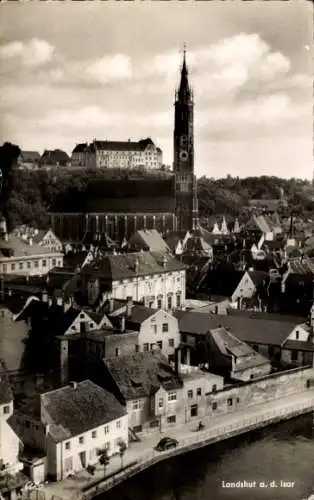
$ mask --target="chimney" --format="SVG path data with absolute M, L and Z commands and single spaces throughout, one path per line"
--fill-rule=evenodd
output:
M 50 428 L 50 424 L 46 424 L 45 427 L 45 435 L 47 436 L 49 434 Z
M 43 291 L 42 296 L 42 302 L 47 303 L 48 301 L 48 295 L 47 291 Z
M 122 316 L 121 319 L 120 328 L 120 332 L 123 333 L 125 332 L 125 316 Z
M 57 301 L 56 301 L 58 306 L 62 306 L 63 304 L 63 298 L 59 296 L 57 297 Z
M 136 256 L 135 263 L 135 273 L 138 274 L 139 270 L 139 260 L 138 256 Z
M 114 308 L 114 300 L 115 299 L 111 298 L 109 300 L 109 314 L 113 312 Z
M 76 381 L 72 381 L 68 384 L 75 390 L 77 389 L 77 382 Z
M 29 244 L 31 247 L 33 243 L 33 239 L 31 238 L 29 238 Z
M 165 268 L 167 264 L 167 256 L 165 255 L 163 255 L 162 260 L 162 267 Z
M 128 298 L 127 296 L 126 312 L 126 316 L 127 318 L 131 318 L 132 316 L 132 311 L 133 301 L 131 296 L 129 296 Z
M 177 348 L 175 351 L 175 371 L 178 376 L 181 372 L 181 361 L 182 353 L 181 348 Z

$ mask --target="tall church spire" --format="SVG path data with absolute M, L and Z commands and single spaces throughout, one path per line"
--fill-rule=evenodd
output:
M 181 70 L 181 77 L 180 84 L 177 97 L 182 102 L 187 102 L 191 100 L 192 95 L 188 80 L 188 71 L 186 61 L 186 44 L 184 44 L 183 53 L 183 62 Z

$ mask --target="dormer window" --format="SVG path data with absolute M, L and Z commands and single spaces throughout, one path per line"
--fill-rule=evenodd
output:
M 11 406 L 8 405 L 4 406 L 3 411 L 4 414 L 9 414 L 10 412 L 10 407 Z

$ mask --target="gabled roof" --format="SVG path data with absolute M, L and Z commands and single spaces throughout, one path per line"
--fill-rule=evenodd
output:
M 129 328 L 135 327 L 139 327 L 145 320 L 152 316 L 157 312 L 158 312 L 158 309 L 155 309 L 142 306 L 138 305 L 133 305 L 131 311 L 131 317 L 127 319 L 127 324 Z
M 27 162 L 38 162 L 40 159 L 40 153 L 36 151 L 22 151 L 21 153 L 22 161 Z
M 34 242 L 31 244 L 27 241 L 26 241 L 12 233 L 8 237 L 8 241 L 2 240 L 0 242 L 0 257 L 10 257 L 8 256 L 17 257 L 23 257 L 41 255 L 47 255 L 56 252 L 51 252 L 51 250 Z
M 265 364 L 269 364 L 269 360 L 260 355 L 250 346 L 237 338 L 224 328 L 220 327 L 215 329 L 210 330 L 209 334 L 215 342 L 218 348 L 222 354 L 234 356 L 237 360 L 235 367 L 235 371 L 249 368 Z
M 157 391 L 161 386 L 168 390 L 177 389 L 183 387 L 183 382 L 169 365 L 165 356 L 159 351 L 153 352 L 144 352 L 126 356 L 120 356 L 113 358 L 104 359 L 105 364 L 117 386 L 122 396 L 126 401 L 134 399 L 147 397 Z
M 160 233 L 155 229 L 145 230 L 137 230 L 135 234 L 131 237 L 129 243 L 130 245 L 141 246 L 144 250 L 158 252 L 169 252 L 170 250 L 166 242 L 162 237 Z
M 38 409 L 41 410 L 43 424 L 49 425 L 49 433 L 56 443 L 84 433 L 120 418 L 126 414 L 126 409 L 116 399 L 113 395 L 89 380 L 85 380 L 76 384 L 69 385 L 56 390 L 44 393 L 34 398 L 33 405 L 38 419 Z M 28 415 L 31 410 L 30 406 L 25 405 L 18 412 Z

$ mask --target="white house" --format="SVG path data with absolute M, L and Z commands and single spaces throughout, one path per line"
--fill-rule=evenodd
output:
M 151 308 L 162 308 L 168 310 L 182 307 L 185 301 L 186 285 L 186 269 L 185 265 L 171 256 L 155 252 L 138 252 L 124 254 L 108 255 L 85 266 L 81 271 L 81 286 L 83 290 L 87 290 L 89 303 L 93 304 L 103 294 L 103 301 L 111 298 L 118 299 L 126 299 L 131 296 L 135 302 L 140 302 Z
M 42 481 L 48 476 L 58 481 L 63 479 L 67 476 L 98 462 L 98 450 L 106 448 L 109 456 L 119 451 L 119 444 L 122 440 L 128 446 L 128 420 L 126 408 L 119 403 L 113 395 L 89 380 L 78 383 L 74 383 L 56 390 L 37 395 L 24 404 L 17 413 L 15 419 L 15 426 L 24 444 L 45 452 L 46 459 L 43 466 Z
M 180 345 L 180 334 L 178 324 L 178 320 L 171 313 L 161 309 L 156 310 L 133 304 L 130 298 L 125 307 L 108 317 L 121 317 L 125 316 L 126 328 L 139 332 L 138 339 L 138 344 L 137 348 L 138 352 L 146 352 L 158 349 L 164 354 L 167 359 L 175 354 L 175 349 Z
M 263 271 L 258 271 L 250 270 L 245 272 L 233 293 L 231 298 L 232 302 L 236 302 L 240 299 L 241 300 L 245 298 L 252 298 L 256 293 L 258 289 L 263 283 L 263 282 L 267 280 L 267 273 Z
M 19 462 L 18 455 L 19 457 L 20 441 L 18 436 L 11 425 L 11 422 L 14 408 L 13 399 L 13 394 L 5 371 L 6 367 L 2 361 L 0 361 L 0 369 L 1 367 L 0 376 L 0 479 L 2 474 L 9 474 L 13 475 L 23 469 L 23 464 Z
M 32 238 L 34 244 L 42 246 L 48 249 L 52 252 L 62 252 L 63 248 L 62 243 L 59 239 L 55 234 L 51 228 L 42 230 L 25 225 L 21 225 L 14 229 L 13 234 L 20 238 L 28 240 Z
M 7 233 L 5 221 L 2 219 L 0 231 L 0 273 L 5 274 L 9 274 L 35 276 L 39 276 L 47 274 L 53 268 L 57 266 L 62 268 L 63 264 L 63 254 L 61 250 L 51 249 L 48 247 L 34 242 L 34 238 L 25 233 L 18 235 L 13 233 L 9 234 Z

